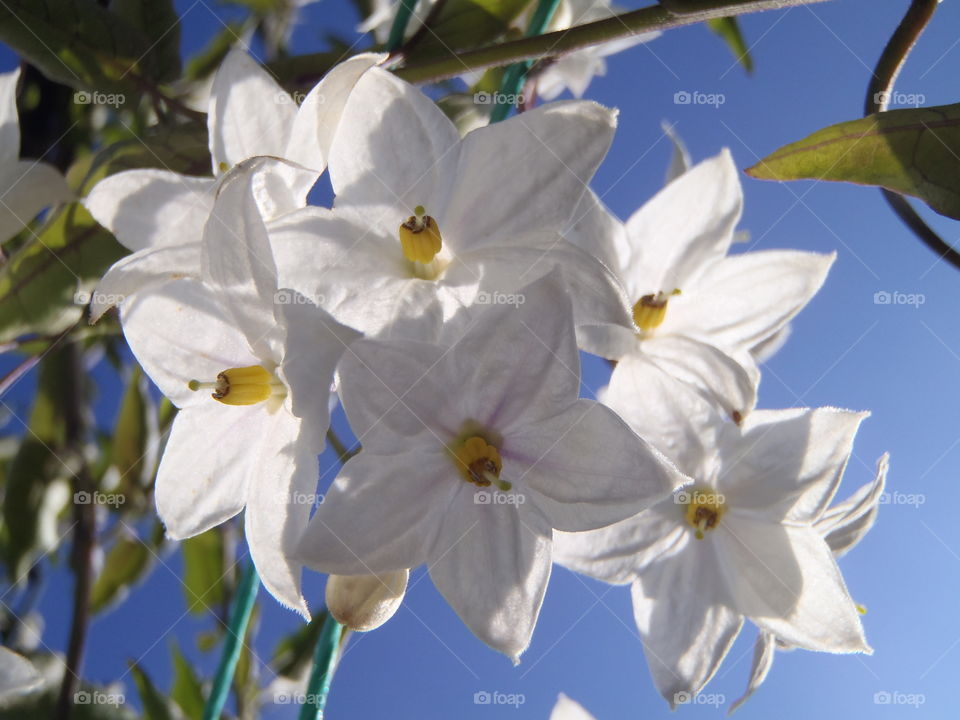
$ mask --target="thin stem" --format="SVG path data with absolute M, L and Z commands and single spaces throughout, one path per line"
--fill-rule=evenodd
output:
M 499 122 L 507 117 L 511 109 L 517 101 L 527 73 L 534 64 L 530 59 L 512 65 L 507 69 L 502 80 L 500 96 L 495 98 L 495 103 L 491 116 L 491 123 Z M 542 35 L 550 23 L 561 0 L 540 0 L 528 26 L 526 35 L 530 37 Z
M 932 18 L 939 0 L 913 0 L 905 15 L 889 40 L 877 64 L 867 90 L 864 107 L 865 115 L 882 112 L 887 109 L 896 79 L 914 45 Z M 914 235 L 938 255 L 956 268 L 960 270 L 960 253 L 938 235 L 922 218 L 904 196 L 886 189 L 881 189 L 883 196 L 893 211 Z
M 338 459 L 341 465 L 346 463 L 347 461 L 360 452 L 361 448 L 359 445 L 352 449 L 348 449 L 331 426 L 327 431 L 326 436 L 328 442 L 338 455 Z
M 203 720 L 218 720 L 220 716 L 228 695 L 239 658 L 259 587 L 259 579 L 254 565 L 251 561 L 245 570 L 235 596 L 227 635 L 211 693 L 204 710 Z
M 398 76 L 412 83 L 428 83 L 458 76 L 466 72 L 501 66 L 528 59 L 540 59 L 561 55 L 572 51 L 653 30 L 664 30 L 699 23 L 711 19 L 810 4 L 826 0 L 727 0 L 699 10 L 700 2 L 692 5 L 699 8 L 689 13 L 679 14 L 659 5 L 643 8 L 616 16 L 567 29 L 489 46 L 436 60 L 407 66 L 394 70 Z
M 410 17 L 418 0 L 401 0 L 389 34 L 386 48 L 389 53 L 394 53 L 401 47 Z
M 333 676 L 338 660 L 341 635 L 343 626 L 328 613 L 325 619 L 316 647 L 313 666 L 307 689 L 306 702 L 302 705 L 299 716 L 299 720 L 322 720 Z

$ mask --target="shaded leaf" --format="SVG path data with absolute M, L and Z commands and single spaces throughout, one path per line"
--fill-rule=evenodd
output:
M 707 20 L 707 26 L 725 42 L 737 61 L 748 74 L 753 73 L 753 60 L 743 36 L 736 17 L 727 17 Z
M 312 662 L 315 647 L 323 626 L 327 614 L 324 610 L 314 613 L 310 622 L 297 628 L 294 632 L 281 639 L 274 650 L 271 664 L 277 675 L 293 678 L 299 677 Z
M 183 76 L 188 80 L 198 80 L 213 74 L 236 42 L 238 37 L 242 37 L 245 31 L 243 23 L 228 23 L 222 30 L 212 37 L 205 47 L 196 54 L 187 62 Z
M 223 535 L 219 528 L 213 528 L 201 534 L 183 541 L 181 545 L 183 553 L 184 565 L 183 586 L 188 611 L 195 615 L 202 615 L 210 609 L 219 609 L 225 600 L 224 576 L 225 570 L 225 552 Z
M 922 199 L 938 213 L 960 220 L 960 104 L 937 107 L 893 110 L 830 126 L 816 132 L 804 139 L 781 148 L 745 171 L 754 178 L 772 180 L 816 179 L 877 186 Z
M 178 645 L 174 643 L 171 650 L 173 659 L 174 671 L 174 677 L 171 696 L 188 720 L 202 720 L 205 702 L 202 685 L 191 664 L 183 654 Z
M 181 72 L 180 45 L 181 31 L 179 17 L 174 6 L 173 0 L 112 0 L 111 9 L 143 33 L 149 42 L 148 54 L 153 71 L 153 80 L 162 83 L 171 82 L 179 78 Z
M 91 608 L 93 612 L 99 612 L 114 602 L 122 602 L 131 586 L 146 575 L 152 567 L 152 556 L 145 544 L 135 537 L 126 535 L 120 537 L 108 551 L 101 571 L 94 584 L 91 594 Z
M 111 463 L 119 474 L 120 492 L 136 496 L 141 495 L 139 491 L 148 486 L 155 462 L 158 439 L 155 408 L 147 390 L 145 379 L 139 365 L 134 365 L 126 386 L 116 421 L 113 435 Z
M 158 690 L 146 672 L 136 662 L 130 662 L 130 666 L 143 708 L 143 720 L 175 720 L 175 716 L 171 710 L 168 698 Z
M 512 22 L 531 4 L 531 0 L 449 0 L 440 10 L 432 25 L 431 30 L 411 51 L 411 62 L 448 54 L 452 51 L 481 46 L 507 33 Z

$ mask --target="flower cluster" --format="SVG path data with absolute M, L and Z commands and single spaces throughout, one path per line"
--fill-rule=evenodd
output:
M 748 618 L 762 631 L 748 693 L 762 682 L 778 645 L 830 652 L 868 652 L 857 610 L 834 561 L 872 526 L 887 467 L 883 461 L 875 482 L 844 503 L 832 505 L 863 413 L 832 409 L 755 410 L 760 361 L 784 343 L 790 322 L 822 285 L 834 256 L 783 250 L 729 253 L 743 200 L 728 151 L 692 167 L 679 167 L 664 189 L 623 224 L 588 187 L 613 138 L 617 113 L 589 101 L 556 102 L 462 135 L 431 100 L 381 67 L 378 55 L 359 55 L 332 69 L 300 105 L 271 103 L 282 90 L 241 51 L 233 51 L 214 78 L 208 117 L 213 176 L 201 179 L 152 170 L 131 170 L 100 181 L 84 203 L 132 252 L 102 278 L 99 297 L 123 297 L 119 315 L 129 347 L 157 386 L 179 409 L 157 474 L 156 505 L 170 537 L 188 538 L 243 512 L 247 542 L 262 581 L 279 601 L 308 617 L 300 583 L 303 566 L 328 574 L 327 603 L 333 614 L 354 629 L 371 630 L 389 618 L 402 601 L 410 570 L 425 564 L 436 587 L 478 638 L 517 661 L 530 642 L 554 562 L 613 584 L 630 584 L 637 623 L 657 687 L 671 704 L 704 688 Z M 319 454 L 338 401 L 363 449 L 346 461 L 318 508 L 296 499 L 317 496 Z M 581 350 L 613 362 L 611 382 L 597 401 L 579 398 Z M 325 171 L 336 194 L 332 209 L 307 205 L 308 192 Z

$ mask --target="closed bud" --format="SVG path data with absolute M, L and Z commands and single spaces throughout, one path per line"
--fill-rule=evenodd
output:
M 405 593 L 409 575 L 408 569 L 374 575 L 330 575 L 326 587 L 326 604 L 328 610 L 336 620 L 351 630 L 361 632 L 369 631 L 377 628 L 390 619 L 399 607 Z

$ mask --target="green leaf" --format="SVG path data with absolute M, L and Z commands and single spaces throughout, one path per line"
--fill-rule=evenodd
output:
M 748 74 L 753 73 L 753 60 L 743 36 L 736 17 L 709 19 L 706 24 L 711 30 L 724 40 L 736 59 Z
M 184 73 L 185 78 L 189 80 L 198 80 L 209 76 L 217 69 L 230 50 L 245 31 L 245 26 L 240 23 L 228 23 L 222 30 L 212 37 L 205 47 L 196 54 L 187 62 Z
M 111 464 L 115 467 L 120 477 L 120 492 L 138 495 L 138 491 L 147 486 L 153 471 L 155 449 L 158 441 L 156 423 L 156 412 L 146 387 L 144 377 L 139 365 L 134 365 L 123 396 L 117 418 L 113 435 Z
M 201 616 L 211 608 L 218 609 L 225 600 L 225 592 L 223 577 L 226 569 L 224 561 L 225 553 L 223 535 L 219 528 L 214 528 L 184 541 L 181 545 L 183 553 L 184 565 L 183 584 L 186 603 L 189 613 Z
M 136 662 L 130 662 L 129 664 L 143 707 L 143 720 L 174 720 L 175 716 L 168 705 L 169 701 L 155 686 L 145 671 Z
M 52 80 L 78 89 L 110 93 L 129 94 L 131 100 L 138 97 L 136 77 L 154 80 L 160 75 L 148 36 L 124 18 L 103 7 L 95 0 L 5 0 L 0 6 L 0 39 Z M 124 104 L 127 98 L 122 97 L 117 104 Z
M 824 128 L 801 140 L 781 148 L 745 171 L 754 178 L 772 180 L 816 179 L 877 186 L 922 199 L 936 211 L 951 218 L 960 219 L 960 104 L 937 107 L 893 110 Z
M 531 0 L 449 0 L 440 10 L 432 25 L 431 30 L 412 50 L 410 60 L 420 61 L 437 56 L 449 55 L 453 51 L 481 46 L 507 33 L 512 22 L 531 4 Z
M 316 612 L 309 623 L 300 627 L 292 633 L 283 638 L 277 645 L 274 651 L 271 664 L 277 675 L 293 678 L 300 677 L 312 662 L 315 647 L 321 631 L 326 615 L 325 611 Z
M 122 602 L 131 586 L 146 575 L 152 567 L 152 558 L 149 549 L 138 538 L 130 536 L 121 536 L 108 551 L 101 571 L 94 584 L 91 594 L 91 608 L 93 612 L 98 612 L 115 602 Z
M 175 642 L 172 647 L 172 653 L 174 669 L 174 677 L 171 696 L 188 720 L 202 720 L 205 702 L 202 685 L 195 672 L 193 667 L 183 654 Z
M 179 17 L 174 6 L 173 0 L 113 0 L 111 9 L 138 29 L 145 35 L 150 45 L 148 52 L 154 71 L 153 79 L 160 83 L 171 82 L 179 78 L 181 72 L 180 45 L 181 31 Z

